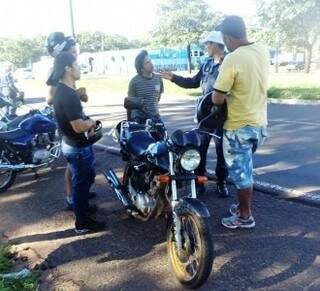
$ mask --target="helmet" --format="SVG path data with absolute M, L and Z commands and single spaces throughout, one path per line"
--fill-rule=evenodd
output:
M 211 97 L 212 93 L 209 93 L 200 101 L 197 110 L 198 128 L 201 130 L 212 133 L 213 132 L 218 128 L 222 127 L 224 123 L 227 118 L 227 107 L 226 100 L 221 106 L 213 105 Z
M 96 125 L 94 129 L 94 134 L 90 137 L 88 139 L 89 143 L 92 144 L 96 143 L 96 142 L 102 138 L 103 134 L 103 129 L 101 121 L 97 120 L 96 123 Z
M 66 51 L 70 49 L 70 47 L 75 46 L 76 44 L 75 40 L 71 37 L 65 37 L 64 33 L 62 32 L 53 32 L 48 36 L 46 45 L 48 52 L 52 57 L 56 57 L 57 55 L 63 51 Z

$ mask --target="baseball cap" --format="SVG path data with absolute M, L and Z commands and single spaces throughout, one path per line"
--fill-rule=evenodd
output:
M 76 58 L 72 53 L 68 52 L 62 52 L 55 58 L 53 72 L 51 78 L 54 80 L 60 80 L 63 76 L 65 72 L 65 68 L 67 67 L 71 67 L 72 65 L 76 60 Z
M 225 45 L 224 44 L 221 32 L 219 31 L 212 31 L 200 42 L 204 43 L 211 42 L 221 44 Z

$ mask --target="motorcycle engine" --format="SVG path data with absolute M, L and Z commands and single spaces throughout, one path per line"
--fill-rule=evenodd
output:
M 36 135 L 32 142 L 32 161 L 34 164 L 38 164 L 45 163 L 49 161 L 51 157 L 50 150 L 49 152 L 48 147 L 51 143 L 51 139 L 48 133 L 47 133 Z
M 139 173 L 140 174 L 133 175 L 131 182 L 129 186 L 129 191 L 131 195 L 133 204 L 144 214 L 148 214 L 151 210 L 153 210 L 156 205 L 156 202 L 153 196 L 148 193 L 152 191 L 154 186 L 153 184 L 153 180 L 150 176 L 148 172 L 143 174 Z

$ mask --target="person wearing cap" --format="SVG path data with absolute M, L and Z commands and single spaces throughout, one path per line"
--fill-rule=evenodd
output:
M 128 91 L 128 97 L 135 97 L 141 99 L 143 103 L 144 108 L 144 112 L 137 110 L 133 110 L 130 112 L 128 112 L 128 119 L 140 123 L 145 123 L 146 119 L 151 118 L 155 120 L 153 121 L 159 122 L 161 121 L 159 111 L 159 107 L 158 105 L 162 94 L 164 90 L 163 83 L 160 75 L 154 73 L 154 67 L 152 62 L 146 50 L 142 50 L 137 56 L 135 60 L 135 67 L 138 74 L 130 80 Z
M 83 110 L 79 96 L 75 88 L 75 82 L 80 79 L 80 68 L 76 61 L 76 57 L 70 52 L 61 52 L 55 59 L 52 77 L 59 81 L 56 87 L 53 98 L 53 104 L 58 125 L 62 136 L 61 149 L 69 164 L 72 176 L 72 193 L 74 210 L 76 218 L 75 223 L 75 231 L 79 234 L 103 230 L 106 225 L 93 219 L 90 216 L 96 209 L 89 206 L 88 200 L 90 186 L 94 183 L 95 173 L 94 164 L 95 166 L 95 159 L 92 146 L 86 135 L 90 136 L 94 134 L 94 130 L 96 122 L 84 115 Z
M 198 99 L 201 99 L 213 91 L 213 86 L 219 73 L 219 68 L 225 56 L 223 39 L 220 32 L 212 30 L 202 42 L 206 45 L 206 49 L 209 57 L 207 61 L 203 64 L 198 72 L 194 77 L 188 78 L 176 75 L 169 71 L 165 70 L 161 72 L 163 78 L 171 81 L 181 87 L 186 88 L 196 88 L 201 87 L 203 95 Z M 226 184 L 226 180 L 228 173 L 223 154 L 222 143 L 221 139 L 214 138 L 216 149 L 217 160 L 215 172 L 217 179 L 217 192 L 220 197 L 228 197 L 229 193 Z M 204 133 L 200 133 L 201 139 L 201 146 L 200 150 L 201 156 L 201 161 L 200 165 L 196 171 L 196 175 L 203 175 L 210 176 L 206 170 L 207 154 L 212 135 Z M 198 189 L 199 194 L 205 193 L 205 187 L 199 184 Z M 222 128 L 219 128 L 216 132 L 217 136 L 222 136 Z M 200 104 L 201 100 L 197 100 L 197 104 Z
M 220 72 L 214 86 L 214 91 L 212 95 L 212 100 L 214 107 L 218 109 L 226 100 L 228 109 L 226 122 L 224 124 L 223 145 L 224 155 L 229 171 L 229 175 L 237 189 L 239 204 L 235 204 L 230 207 L 231 216 L 222 219 L 222 225 L 228 228 L 251 228 L 255 226 L 255 221 L 252 215 L 251 207 L 251 203 L 253 191 L 253 154 L 262 143 L 266 137 L 267 115 L 267 92 L 269 69 L 269 53 L 267 49 L 260 44 L 249 42 L 247 38 L 246 27 L 242 18 L 238 16 L 227 16 L 220 26 L 224 41 L 230 53 L 225 58 L 220 68 Z
M 46 44 L 48 52 L 54 58 L 60 54 L 61 52 L 66 51 L 72 53 L 77 59 L 77 51 L 76 44 L 75 40 L 71 37 L 66 37 L 63 32 L 53 32 L 48 36 L 47 40 L 47 44 Z M 65 191 L 67 206 L 67 210 L 73 210 L 72 192 L 72 188 L 71 173 L 68 165 L 65 171 Z M 48 105 L 52 105 L 54 92 L 59 80 L 55 80 L 53 76 L 53 72 L 52 71 L 46 83 L 49 87 L 49 93 L 46 99 Z M 88 102 L 88 97 L 85 88 L 78 88 L 77 92 L 82 102 Z M 96 194 L 94 192 L 90 192 L 90 198 L 96 197 Z

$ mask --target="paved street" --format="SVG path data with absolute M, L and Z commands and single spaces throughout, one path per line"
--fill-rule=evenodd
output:
M 101 170 L 112 166 L 120 176 L 123 165 L 118 156 L 97 151 L 99 173 L 95 189 L 98 193 L 99 218 L 107 222 L 108 228 L 104 233 L 81 236 L 75 236 L 73 230 L 73 214 L 64 210 L 63 181 L 64 162 L 60 161 L 51 169 L 43 169 L 36 181 L 31 173 L 25 173 L 19 176 L 13 187 L 7 193 L 0 195 L 0 239 L 5 238 L 21 247 L 28 247 L 36 251 L 41 260 L 45 259 L 52 268 L 44 272 L 42 290 L 51 290 L 58 286 L 70 290 L 182 290 L 170 271 L 166 251 L 165 221 L 161 219 L 144 223 L 128 218 L 104 180 Z M 254 198 L 254 214 L 258 226 L 253 230 L 241 231 L 230 231 L 220 226 L 220 218 L 224 216 L 229 205 L 233 202 L 234 198 L 224 199 L 216 198 L 213 189 L 214 185 L 210 182 L 208 194 L 202 198 L 207 204 L 212 215 L 211 228 L 215 251 L 214 267 L 208 283 L 200 290 L 320 290 L 320 256 L 319 231 L 320 209 L 273 198 L 255 191 Z M 319 153 L 317 149 L 319 137 L 316 131 L 319 127 L 318 106 L 297 106 L 271 105 L 269 109 L 270 125 L 270 136 L 264 147 L 258 153 L 256 161 L 256 172 L 260 179 L 309 191 L 319 191 L 320 185 L 316 170 L 319 165 Z M 170 131 L 179 128 L 187 129 L 191 128 L 193 116 L 193 102 L 190 97 L 186 99 L 171 98 L 169 103 L 161 105 L 161 113 Z M 120 95 L 112 100 L 96 97 L 88 104 L 86 111 L 95 118 L 102 120 L 107 131 L 118 121 L 124 118 Z M 33 106 L 40 106 L 43 98 L 30 99 Z M 107 135 L 101 143 L 114 145 Z
M 97 151 L 99 173 L 95 188 L 99 196 L 96 202 L 99 206 L 99 218 L 107 222 L 108 227 L 106 232 L 76 237 L 73 230 L 73 214 L 63 210 L 65 206 L 63 195 L 63 163 L 58 163 L 53 170 L 42 170 L 38 180 L 34 180 L 32 174 L 24 174 L 18 178 L 16 184 L 7 193 L 0 196 L 0 234 L 21 247 L 32 247 L 42 259 L 46 259 L 52 268 L 44 273 L 43 278 L 46 282 L 53 281 L 53 285 L 48 283 L 42 286 L 42 290 L 54 290 L 54 286 L 64 287 L 68 290 L 182 290 L 170 271 L 166 251 L 165 221 L 161 219 L 144 223 L 128 218 L 105 182 L 99 170 L 112 166 L 120 175 L 122 164 L 116 156 Z M 212 215 L 211 228 L 215 251 L 214 267 L 208 282 L 201 290 L 320 290 L 320 254 L 319 227 L 320 213 L 319 209 L 273 198 L 267 195 L 256 192 L 254 196 L 254 210 L 257 226 L 254 230 L 231 231 L 220 226 L 220 218 L 224 215 L 233 198 L 225 199 L 216 198 L 211 183 L 208 193 L 203 199 L 207 204 Z

